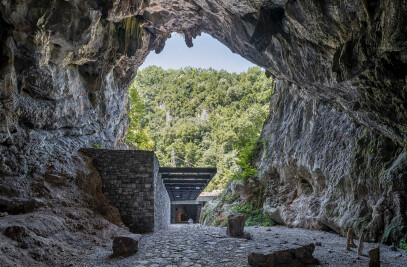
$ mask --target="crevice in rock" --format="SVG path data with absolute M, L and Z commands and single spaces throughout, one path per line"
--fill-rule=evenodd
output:
M 266 4 L 261 7 L 258 16 L 258 18 L 254 32 L 250 39 L 250 43 L 254 45 L 257 50 L 263 53 L 270 44 L 273 35 L 279 34 L 289 42 L 289 36 L 285 32 L 283 28 L 283 21 L 285 14 L 284 8 L 270 4 Z

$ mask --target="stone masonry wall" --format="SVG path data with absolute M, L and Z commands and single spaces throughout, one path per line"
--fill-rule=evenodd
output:
M 159 174 L 159 163 L 158 159 L 154 156 L 154 228 L 159 229 L 166 228 L 170 223 L 170 199 L 164 184 L 161 177 L 161 174 Z
M 131 150 L 82 149 L 80 150 L 93 159 L 93 164 L 99 172 L 101 176 L 103 185 L 102 191 L 119 210 L 123 222 L 133 232 L 141 233 L 150 232 L 168 226 L 169 222 L 169 208 L 170 202 L 169 197 L 158 172 L 159 164 L 154 152 L 149 151 Z

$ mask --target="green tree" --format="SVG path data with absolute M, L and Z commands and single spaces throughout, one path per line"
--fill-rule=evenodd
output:
M 130 143 L 140 149 L 150 150 L 154 147 L 154 143 L 150 137 L 149 130 L 148 126 L 146 126 L 147 122 L 146 118 L 145 107 L 143 101 L 140 97 L 135 87 L 131 86 L 129 90 L 129 94 L 130 106 L 128 116 L 129 116 L 130 124 L 126 138 L 126 141 Z
M 159 67 L 151 66 L 139 71 L 130 89 L 130 114 L 131 126 L 127 139 L 141 149 L 153 148 L 162 166 L 172 166 L 171 159 L 173 153 L 177 167 L 193 166 L 198 167 L 217 167 L 218 172 L 206 189 L 208 191 L 224 188 L 240 169 L 250 171 L 250 158 L 260 133 L 264 121 L 268 113 L 268 109 L 274 88 L 274 82 L 272 78 L 267 78 L 263 70 L 258 67 L 250 68 L 247 72 L 237 73 L 190 67 L 176 70 L 164 70 Z

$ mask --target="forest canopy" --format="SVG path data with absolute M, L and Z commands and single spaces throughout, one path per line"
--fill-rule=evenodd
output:
M 258 67 L 253 67 L 242 73 L 229 73 L 223 70 L 205 69 L 188 67 L 176 70 L 165 70 L 156 66 L 150 66 L 138 72 L 129 90 L 130 102 L 129 114 L 130 124 L 127 140 L 139 149 L 155 150 L 161 166 L 174 167 L 217 167 L 218 172 L 205 190 L 209 191 L 223 189 L 247 162 L 247 158 L 257 141 L 264 121 L 269 112 L 269 104 L 274 91 L 274 82 L 272 78 L 267 78 L 263 70 Z

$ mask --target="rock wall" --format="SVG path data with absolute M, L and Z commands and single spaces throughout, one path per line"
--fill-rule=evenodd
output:
M 120 147 L 128 125 L 126 114 L 128 107 L 127 89 L 138 68 L 150 51 L 161 52 L 171 32 L 183 33 L 188 46 L 193 46 L 193 38 L 203 32 L 210 34 L 235 52 L 264 68 L 279 80 L 271 110 L 262 135 L 267 142 L 265 147 L 259 150 L 257 165 L 261 169 L 260 178 L 267 188 L 266 202 L 268 207 L 279 210 L 286 224 L 314 228 L 327 227 L 342 233 L 346 227 L 357 227 L 355 220 L 365 221 L 369 238 L 390 242 L 406 234 L 406 173 L 405 158 L 407 139 L 407 73 L 406 24 L 407 3 L 403 0 L 359 0 L 353 1 L 331 0 L 322 1 L 308 0 L 237 1 L 191 0 L 187 1 L 137 0 L 110 1 L 106 0 L 20 0 L 22 1 L 0 1 L 0 211 L 11 213 L 37 212 L 42 202 L 52 203 L 49 194 L 36 195 L 46 181 L 66 181 L 67 187 L 61 189 L 61 193 L 71 190 L 79 199 L 86 198 L 81 192 L 76 149 L 97 144 L 109 149 Z M 278 193 L 286 187 L 288 194 Z M 353 211 L 358 218 L 352 218 Z
M 26 187 L 7 187 L 2 179 L 1 191 L 0 234 L 0 266 L 63 266 L 68 264 L 79 266 L 85 256 L 96 252 L 98 247 L 111 241 L 112 237 L 129 232 L 128 229 L 122 226 L 119 211 L 113 206 L 102 192 L 102 185 L 100 175 L 93 165 L 91 159 L 80 153 L 70 154 L 69 161 L 63 162 L 64 169 L 60 168 L 62 164 L 56 165 L 58 171 L 49 172 L 44 176 L 37 175 L 28 177 L 25 182 Z M 16 180 L 15 184 L 21 183 L 21 180 Z
M 156 230 L 165 228 L 170 225 L 170 215 L 171 211 L 170 206 L 171 206 L 170 202 L 170 198 L 166 189 L 160 173 L 159 172 L 159 166 L 160 168 L 159 161 L 154 154 L 154 186 L 153 184 L 154 192 L 154 229 Z
M 170 200 L 159 173 L 158 174 L 159 165 L 158 161 L 153 152 L 149 151 L 92 149 L 82 149 L 80 150 L 93 159 L 93 164 L 100 174 L 103 186 L 102 187 L 103 192 L 118 209 L 124 224 L 133 232 L 140 233 L 144 233 L 168 227 L 170 216 Z
M 276 85 L 280 88 L 274 98 L 270 118 L 264 126 L 261 138 L 266 141 L 259 146 L 259 156 L 255 164 L 260 171 L 259 179 L 265 188 L 263 208 L 272 212 L 277 221 L 281 218 L 289 226 L 331 230 L 344 235 L 347 228 L 352 227 L 359 235 L 363 229 L 370 240 L 380 240 L 384 242 L 396 242 L 399 237 L 405 234 L 407 222 L 405 215 L 405 195 L 407 191 L 407 152 L 395 141 L 355 122 L 347 113 L 339 110 L 328 102 L 316 100 L 296 85 L 288 86 L 280 82 Z

